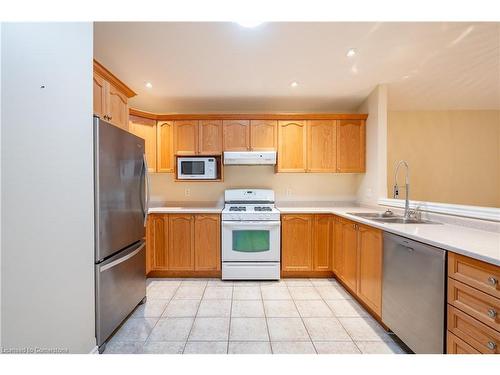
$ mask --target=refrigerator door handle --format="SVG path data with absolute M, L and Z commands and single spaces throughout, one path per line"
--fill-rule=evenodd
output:
M 145 243 L 144 243 L 135 250 L 129 254 L 125 256 L 107 264 L 101 267 L 99 271 L 102 273 L 103 272 L 131 258 L 141 251 L 145 246 Z
M 144 223 L 144 227 L 145 225 L 146 227 L 149 208 L 150 196 L 150 178 L 148 169 L 148 165 L 146 157 L 146 154 L 143 154 L 144 165 L 145 171 L 145 179 L 146 189 L 145 202 Z

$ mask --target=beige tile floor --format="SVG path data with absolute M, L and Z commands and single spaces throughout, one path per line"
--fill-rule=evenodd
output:
M 229 282 L 216 279 L 147 279 L 147 303 L 138 307 L 107 344 L 105 353 L 224 354 L 317 354 L 404 353 L 404 351 L 364 309 L 333 279 L 288 279 L 272 282 Z

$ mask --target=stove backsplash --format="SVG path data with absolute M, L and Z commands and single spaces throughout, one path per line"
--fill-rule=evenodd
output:
M 224 170 L 224 182 L 175 182 L 173 173 L 163 173 L 151 174 L 151 200 L 156 202 L 173 201 L 190 201 L 223 202 L 224 189 L 239 188 L 257 188 L 274 189 L 277 201 L 355 201 L 362 174 L 303 173 L 274 173 L 274 166 L 226 166 Z

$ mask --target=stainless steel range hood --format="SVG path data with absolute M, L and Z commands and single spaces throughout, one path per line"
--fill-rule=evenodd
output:
M 241 152 L 224 152 L 224 161 L 223 161 L 225 165 L 276 165 L 276 151 L 251 151 L 247 152 L 243 151 Z

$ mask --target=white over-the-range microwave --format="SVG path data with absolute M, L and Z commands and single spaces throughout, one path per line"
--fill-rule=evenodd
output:
M 196 180 L 196 179 L 203 180 L 217 179 L 217 163 L 215 157 L 177 157 L 177 179 Z

